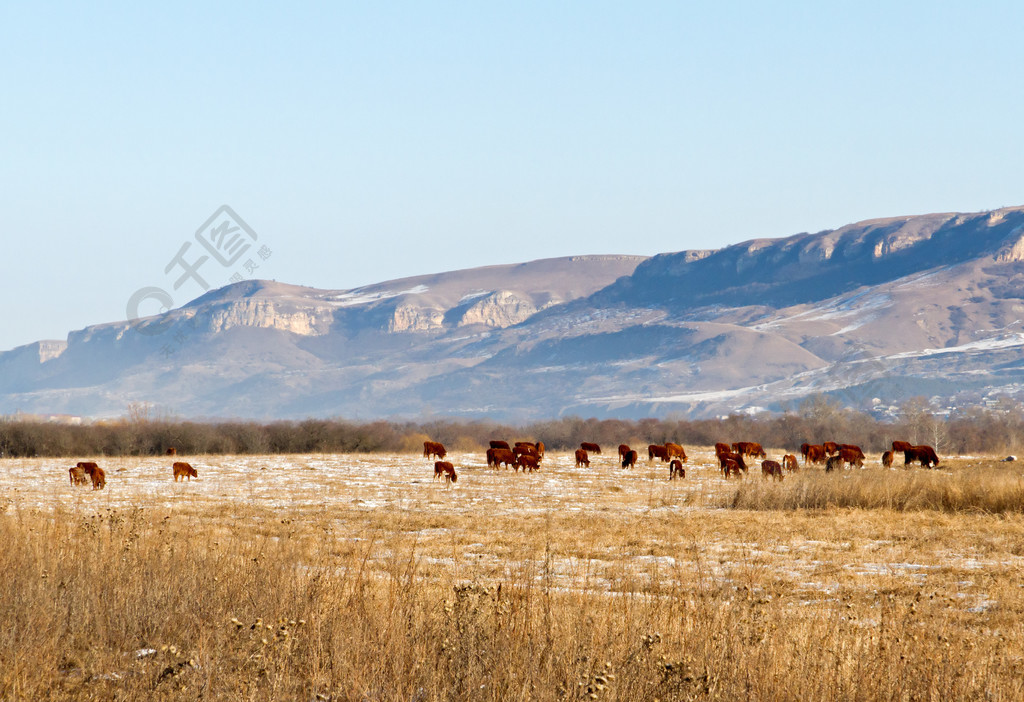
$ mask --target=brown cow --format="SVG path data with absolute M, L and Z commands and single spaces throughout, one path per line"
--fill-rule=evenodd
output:
M 865 455 L 859 449 L 841 448 L 838 455 L 843 462 L 850 465 L 854 465 L 858 467 L 863 467 Z
M 886 451 L 881 455 L 881 460 L 883 467 L 887 468 L 891 468 L 893 463 L 893 451 Z
M 825 472 L 830 472 L 839 469 L 843 467 L 843 461 L 840 455 L 828 457 L 826 464 Z
M 75 466 L 70 468 L 69 469 L 69 473 L 70 483 L 72 486 L 85 485 L 87 482 L 85 471 L 79 466 Z
M 629 451 L 631 450 L 629 446 L 625 444 L 620 444 L 618 447 L 618 455 L 620 459 Z
M 820 464 L 825 462 L 827 457 L 824 447 L 820 445 L 808 445 L 805 457 L 805 465 L 810 464 Z
M 909 465 L 916 461 L 920 462 L 922 467 L 929 468 L 938 465 L 939 459 L 931 446 L 925 445 L 918 445 L 904 451 L 905 465 Z
M 197 471 L 187 462 L 174 462 L 172 468 L 175 482 L 178 482 L 179 478 L 185 478 L 190 481 L 192 477 L 198 477 Z
M 720 457 L 724 453 L 731 453 L 732 450 L 729 444 L 719 442 L 715 444 L 715 451 L 716 457 Z
M 444 461 L 436 461 L 435 463 L 434 476 L 436 480 L 443 476 L 446 484 L 457 482 L 458 477 L 455 471 L 454 465 L 450 462 Z
M 828 441 L 822 444 L 823 447 L 827 456 L 831 456 L 837 454 L 839 450 L 839 446 L 836 442 Z
M 447 453 L 445 447 L 440 442 L 424 441 L 424 448 L 423 457 L 427 458 L 434 457 L 440 459 L 444 459 Z
M 634 450 L 630 450 L 623 456 L 621 464 L 621 468 L 631 468 L 635 467 L 636 462 L 638 458 L 638 453 Z
M 810 444 L 805 442 L 801 444 L 800 449 L 801 455 L 803 458 L 806 465 L 808 451 L 810 447 Z
M 488 449 L 487 453 L 488 461 L 488 465 L 492 465 L 497 469 L 502 463 L 507 468 L 511 466 L 517 469 L 516 458 L 512 451 L 508 449 Z
M 669 458 L 677 458 L 682 462 L 686 463 L 687 457 L 684 448 L 678 444 L 669 442 L 665 444 L 666 452 Z
M 496 440 L 492 440 L 489 442 L 490 448 L 497 449 L 510 449 L 511 448 L 507 441 Z
M 895 440 L 892 442 L 891 449 L 893 454 L 901 453 L 913 447 L 911 443 L 904 441 Z
M 864 453 L 860 447 L 856 445 L 846 444 L 840 444 L 839 447 L 840 452 L 846 450 L 854 452 L 863 461 L 866 457 Z
M 741 454 L 737 453 L 724 453 L 719 456 L 720 464 L 724 471 L 725 461 L 731 460 L 735 462 L 744 473 L 746 473 L 748 469 Z
M 737 477 L 743 477 L 739 463 L 735 460 L 724 456 L 721 460 L 721 469 L 723 474 L 726 479 L 733 475 Z M 739 454 L 731 454 L 735 456 Z
M 94 462 L 78 462 L 77 467 L 82 469 L 90 477 L 92 484 L 94 490 L 105 488 L 105 471 Z
M 531 473 L 540 469 L 540 461 L 538 456 L 524 453 L 517 457 L 517 461 L 513 465 L 517 472 L 520 467 L 525 471 L 528 467 Z
M 540 455 L 536 448 L 533 444 L 518 444 L 518 442 L 512 450 L 513 454 L 517 456 L 524 455 L 529 455 L 537 457 L 539 460 Z
M 169 447 L 166 451 L 166 455 L 170 456 L 174 456 L 177 452 L 175 447 Z
M 761 464 L 763 477 L 766 479 L 771 477 L 780 482 L 784 477 L 781 463 L 771 460 L 764 460 Z
M 799 469 L 797 459 L 795 455 L 790 454 L 786 454 L 783 458 L 782 463 L 784 469 L 793 472 L 797 472 Z
M 654 444 L 648 446 L 649 461 L 653 461 L 655 457 L 658 458 L 663 462 L 667 462 L 670 460 L 666 446 L 662 445 L 652 445 Z
M 746 441 L 732 444 L 732 449 L 734 453 L 739 453 L 743 455 L 755 458 L 766 458 L 766 454 L 760 444 L 755 442 L 744 442 Z
M 576 449 L 575 453 L 576 467 L 585 466 L 589 468 L 590 464 L 589 457 L 586 451 L 582 449 Z
M 671 460 L 669 468 L 669 479 L 671 480 L 677 477 L 681 478 L 685 478 L 685 470 L 680 460 Z
M 601 454 L 601 449 L 599 445 L 595 443 L 584 442 L 580 444 L 580 448 L 594 454 L 599 455 Z

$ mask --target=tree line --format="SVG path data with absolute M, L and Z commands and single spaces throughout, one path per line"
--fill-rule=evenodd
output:
M 931 445 L 941 454 L 1010 453 L 1020 449 L 1024 435 L 1024 414 L 1018 408 L 993 410 L 974 409 L 942 418 L 922 409 L 921 402 L 910 403 L 897 421 L 881 421 L 861 412 L 845 409 L 825 396 L 816 396 L 802 402 L 798 410 L 784 413 L 696 420 L 647 418 L 635 420 L 568 417 L 517 425 L 488 421 L 376 421 L 360 423 L 338 419 L 314 419 L 262 423 L 247 421 L 200 422 L 150 419 L 131 416 L 119 421 L 80 425 L 25 421 L 0 420 L 0 457 L 161 456 L 172 446 L 181 454 L 244 454 L 406 452 L 421 451 L 423 440 L 441 441 L 450 451 L 483 451 L 491 439 L 543 441 L 549 450 L 572 450 L 585 440 L 613 450 L 622 442 L 638 449 L 670 441 L 691 446 L 708 446 L 718 442 L 752 441 L 793 452 L 804 442 L 817 443 L 829 440 L 860 445 L 867 452 L 882 452 L 896 439 Z

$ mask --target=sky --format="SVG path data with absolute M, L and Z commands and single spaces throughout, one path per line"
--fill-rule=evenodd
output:
M 578 254 L 655 254 L 828 229 L 868 218 L 950 211 L 970 212 L 1024 204 L 1024 45 L 1016 34 L 1024 22 L 1024 4 L 1009 2 L 515 2 L 190 3 L 0 3 L 0 233 L 6 265 L 0 284 L 0 350 L 127 318 L 144 290 L 137 315 L 187 303 L 205 291 L 183 266 L 194 265 L 209 288 L 252 276 L 335 290 L 446 270 Z M 218 212 L 246 224 L 243 257 L 232 262 L 200 247 L 203 225 Z

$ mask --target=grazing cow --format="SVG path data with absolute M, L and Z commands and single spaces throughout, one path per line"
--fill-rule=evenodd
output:
M 444 461 L 435 461 L 434 475 L 435 479 L 444 478 L 446 484 L 457 482 L 458 477 L 455 471 L 454 465 L 450 462 Z
M 179 478 L 186 478 L 190 481 L 192 477 L 198 477 L 197 471 L 187 462 L 174 462 L 172 468 L 175 482 L 178 482 Z
M 666 452 L 669 458 L 677 458 L 682 462 L 686 463 L 687 457 L 684 448 L 678 444 L 669 442 L 665 444 Z
M 629 450 L 622 459 L 621 466 L 623 468 L 634 468 L 638 457 L 638 453 L 634 450 Z
M 170 456 L 174 456 L 177 452 L 175 447 L 169 447 L 166 451 L 166 455 Z
M 855 453 L 863 461 L 866 457 L 864 453 L 860 447 L 856 445 L 846 444 L 840 444 L 839 449 L 840 453 L 844 450 L 850 451 Z
M 80 466 L 75 466 L 70 468 L 69 469 L 69 473 L 70 483 L 72 486 L 85 485 L 87 482 L 85 471 Z
M 881 455 L 881 460 L 883 467 L 887 468 L 891 468 L 893 463 L 893 451 L 886 451 Z
M 424 441 L 424 448 L 423 457 L 427 458 L 434 457 L 440 459 L 444 459 L 447 453 L 445 448 L 440 442 Z
M 511 448 L 507 441 L 495 440 L 491 440 L 489 443 L 491 449 L 509 449 Z
M 94 490 L 105 488 L 105 471 L 94 462 L 79 462 L 76 467 L 81 468 L 90 477 L 92 484 Z
M 668 452 L 666 446 L 662 445 L 652 445 L 654 444 L 648 446 L 648 450 L 649 460 L 652 461 L 656 458 L 658 458 L 663 462 L 668 462 L 669 460 Z
M 631 450 L 629 446 L 625 444 L 620 444 L 618 447 L 618 455 L 620 459 L 629 451 Z
M 576 449 L 575 453 L 576 467 L 585 466 L 589 468 L 590 464 L 588 453 L 582 449 Z
M 805 465 L 810 464 L 820 464 L 825 462 L 827 457 L 824 447 L 820 445 L 808 445 L 805 457 Z
M 671 480 L 677 477 L 681 478 L 685 478 L 685 470 L 680 460 L 675 459 L 670 462 L 669 469 L 669 479 Z
M 905 441 L 893 440 L 891 447 L 892 452 L 895 456 L 895 454 L 901 453 L 914 446 L 910 443 Z
M 520 467 L 526 472 L 527 467 L 531 473 L 540 469 L 540 460 L 536 455 L 526 454 L 521 454 L 513 465 L 517 472 Z
M 863 467 L 865 455 L 859 449 L 841 448 L 838 455 L 843 463 L 859 467 Z
M 832 456 L 838 453 L 839 449 L 839 446 L 836 442 L 828 441 L 822 444 L 823 447 L 827 456 Z
M 721 460 L 721 469 L 724 477 L 728 479 L 733 475 L 739 478 L 742 477 L 741 467 L 737 461 L 731 458 L 723 457 Z M 735 456 L 739 454 L 731 454 Z
M 599 455 L 601 454 L 601 449 L 599 445 L 595 443 L 583 442 L 580 446 L 582 449 L 594 454 Z
M 796 456 L 791 454 L 787 454 L 783 456 L 782 464 L 784 469 L 789 471 L 794 472 L 798 471 L 798 464 Z
M 715 451 L 716 457 L 720 456 L 724 453 L 731 453 L 732 451 L 730 445 L 722 442 L 715 443 Z
M 732 445 L 732 452 L 755 458 L 766 458 L 766 454 L 760 444 L 755 442 L 737 442 Z
M 761 464 L 763 477 L 766 479 L 771 477 L 778 481 L 784 480 L 783 469 L 781 464 L 772 460 L 763 460 Z
M 516 462 L 516 457 L 510 449 L 489 449 L 487 453 L 488 457 L 488 465 L 492 465 L 497 469 L 501 464 L 505 464 L 506 470 L 510 466 L 518 470 L 518 466 Z
M 725 462 L 731 460 L 736 463 L 743 472 L 746 473 L 748 469 L 741 454 L 737 453 L 724 453 L 719 456 L 719 460 L 724 472 Z
M 929 468 L 938 465 L 939 460 L 934 450 L 931 446 L 923 445 L 914 446 L 904 451 L 905 465 L 909 465 L 916 461 L 920 462 L 921 466 L 925 468 Z
M 840 455 L 828 457 L 826 464 L 825 472 L 830 472 L 839 469 L 843 467 L 843 461 Z
M 511 450 L 515 456 L 530 455 L 540 459 L 540 455 L 534 445 L 530 444 L 518 444 Z

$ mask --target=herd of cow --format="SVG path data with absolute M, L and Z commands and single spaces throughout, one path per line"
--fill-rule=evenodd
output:
M 744 458 L 761 459 L 762 477 L 782 481 L 785 473 L 800 470 L 796 455 L 786 453 L 780 462 L 769 459 L 760 443 L 740 441 L 732 444 L 716 443 L 715 452 L 724 478 L 741 477 L 749 471 Z M 532 472 L 539 470 L 544 454 L 544 442 L 518 442 L 511 446 L 506 441 L 492 440 L 486 453 L 487 465 L 496 469 L 502 467 Z M 825 464 L 825 472 L 853 466 L 864 467 L 865 454 L 859 446 L 828 441 L 821 444 L 801 444 L 800 451 L 805 465 Z M 939 460 L 933 448 L 926 445 L 915 445 L 902 441 L 892 441 L 892 449 L 882 454 L 882 465 L 888 468 L 892 466 L 894 455 L 903 452 L 905 466 L 917 463 L 926 468 L 938 466 Z M 688 460 L 682 445 L 670 442 L 663 445 L 648 445 L 648 461 L 656 459 L 669 463 L 669 479 L 686 478 L 683 464 Z M 444 459 L 448 452 L 440 442 L 425 441 L 423 457 L 428 458 L 435 457 L 435 479 L 444 478 L 446 483 L 458 481 L 454 465 Z M 599 444 L 584 442 L 575 451 L 576 467 L 590 467 L 590 454 L 601 455 Z M 638 460 L 638 452 L 624 443 L 617 448 L 621 468 L 634 468 Z
M 85 485 L 91 481 L 94 490 L 104 488 L 106 483 L 106 472 L 95 462 L 79 462 L 73 467 L 69 468 L 70 485 L 74 486 Z M 172 466 L 172 471 L 175 483 L 184 478 L 190 481 L 194 477 L 198 477 L 198 472 L 189 463 L 175 461 Z M 176 455 L 176 449 L 172 447 L 167 450 L 166 455 L 171 456 Z

